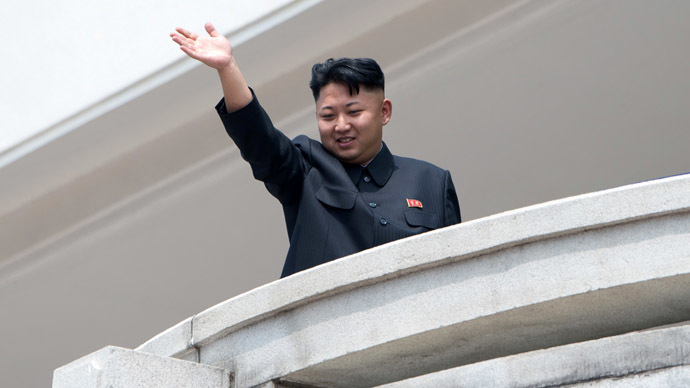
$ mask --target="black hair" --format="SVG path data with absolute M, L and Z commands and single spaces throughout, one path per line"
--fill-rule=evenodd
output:
M 349 90 L 350 95 L 358 94 L 361 85 L 369 89 L 377 89 L 384 90 L 384 75 L 379 65 L 375 60 L 368 58 L 343 58 L 337 59 L 329 58 L 325 62 L 314 64 L 312 68 L 312 77 L 310 82 L 310 86 L 315 100 L 318 100 L 321 88 L 330 83 L 341 83 L 347 85 Z

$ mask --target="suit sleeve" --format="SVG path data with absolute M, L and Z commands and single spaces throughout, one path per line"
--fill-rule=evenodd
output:
M 248 105 L 232 113 L 227 113 L 224 98 L 216 105 L 216 109 L 227 132 L 240 150 L 242 158 L 249 162 L 254 176 L 257 180 L 263 181 L 270 193 L 276 197 L 284 206 L 298 201 L 302 186 L 303 178 L 308 170 L 308 166 L 299 148 L 286 136 L 274 127 L 268 115 L 261 106 L 252 90 L 253 99 Z
M 461 222 L 461 218 L 459 205 L 457 196 L 455 188 L 450 175 L 449 171 L 445 171 L 445 196 L 444 200 L 445 222 L 445 226 L 453 225 Z

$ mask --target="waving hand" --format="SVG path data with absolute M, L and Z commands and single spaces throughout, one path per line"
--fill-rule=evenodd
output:
M 215 28 L 211 23 L 206 23 L 205 28 L 209 35 L 208 37 L 202 36 L 180 27 L 176 28 L 176 32 L 170 34 L 173 41 L 177 43 L 182 51 L 192 58 L 197 60 L 213 68 L 219 70 L 225 67 L 231 62 L 232 56 L 232 48 L 229 41 L 220 33 Z
M 233 112 L 247 105 L 253 99 L 252 94 L 232 54 L 232 47 L 229 41 L 210 23 L 206 23 L 205 28 L 209 35 L 208 37 L 199 35 L 180 27 L 176 28 L 175 32 L 169 33 L 172 40 L 179 45 L 180 49 L 190 57 L 203 63 L 208 66 L 217 70 L 220 78 L 226 105 L 228 112 Z

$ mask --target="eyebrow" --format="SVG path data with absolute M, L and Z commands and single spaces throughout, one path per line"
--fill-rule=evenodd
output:
M 356 104 L 360 104 L 360 102 L 358 101 L 353 101 L 348 103 L 344 106 L 349 107 Z M 320 110 L 322 111 L 326 109 L 334 109 L 334 107 L 332 106 L 323 106 Z

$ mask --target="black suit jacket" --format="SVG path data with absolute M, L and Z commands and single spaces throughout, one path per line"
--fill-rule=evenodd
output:
M 223 99 L 215 106 L 227 132 L 237 145 L 244 159 L 250 163 L 255 178 L 264 182 L 269 192 L 279 200 L 283 206 L 290 246 L 281 277 L 354 253 L 395 240 L 460 222 L 460 213 L 456 193 L 449 172 L 426 162 L 392 155 L 385 144 L 371 163 L 366 168 L 341 163 L 318 142 L 302 135 L 292 141 L 273 126 L 269 117 L 254 97 L 251 103 L 236 112 L 227 113 Z

